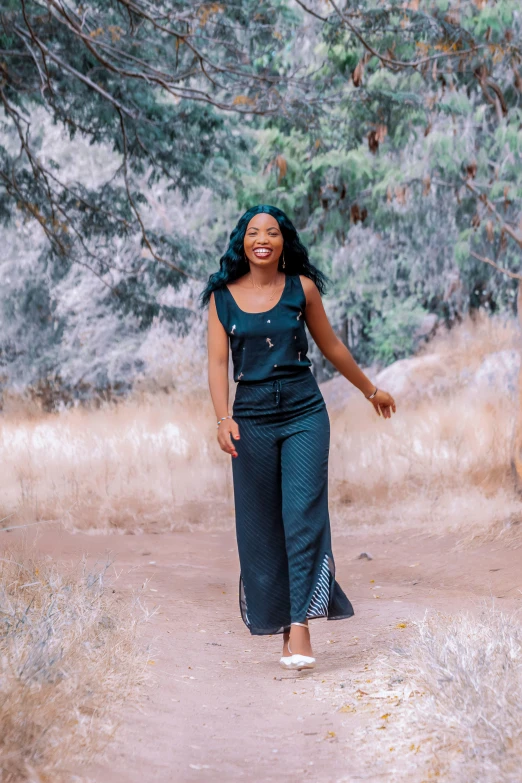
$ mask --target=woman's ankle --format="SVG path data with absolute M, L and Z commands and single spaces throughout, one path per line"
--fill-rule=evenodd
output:
M 290 640 L 289 645 L 292 654 L 299 654 L 309 656 L 313 656 L 309 629 L 307 625 L 304 628 L 302 625 L 292 624 L 290 632 Z

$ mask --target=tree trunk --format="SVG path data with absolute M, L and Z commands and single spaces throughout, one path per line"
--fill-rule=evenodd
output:
M 515 480 L 516 490 L 522 494 L 522 356 L 519 370 L 518 391 L 518 395 L 512 459 L 512 467 Z M 519 280 L 517 294 L 517 315 L 520 331 L 520 336 L 522 339 L 522 281 Z

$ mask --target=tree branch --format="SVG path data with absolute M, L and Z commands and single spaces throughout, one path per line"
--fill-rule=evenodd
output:
M 59 57 L 52 52 L 43 42 L 39 41 L 39 46 L 48 56 L 48 57 L 65 70 L 73 75 L 107 100 L 118 110 L 130 117 L 136 119 L 137 115 L 118 101 L 109 93 L 90 79 L 82 74 Z M 27 33 L 16 25 L 13 25 L 13 29 L 21 39 L 27 39 Z
M 486 195 L 473 185 L 469 180 L 465 180 L 464 183 L 465 187 L 471 192 L 485 205 L 488 210 L 502 226 L 503 230 L 516 242 L 518 246 L 522 249 L 522 237 L 517 234 L 504 220 L 492 202 L 488 199 Z
M 470 255 L 484 263 L 491 265 L 494 269 L 508 276 L 513 279 L 518 279 L 516 280 L 522 281 L 522 275 L 512 272 L 509 270 L 500 266 L 490 259 L 486 257 L 482 257 L 473 251 L 470 251 Z
M 328 0 L 342 24 L 350 30 L 369 53 L 376 57 L 383 63 L 391 67 L 404 69 L 405 68 L 416 69 L 421 65 L 442 59 L 446 59 L 452 57 L 464 57 L 488 47 L 488 44 L 479 44 L 465 50 L 450 52 L 443 52 L 425 57 L 416 60 L 408 61 L 398 60 L 381 54 L 373 47 L 368 42 L 354 24 L 349 19 L 347 15 L 342 13 L 334 0 Z M 305 6 L 300 0 L 295 1 L 308 13 L 314 16 L 318 16 Z
M 132 196 L 128 176 L 127 162 L 128 152 L 128 146 L 127 135 L 123 118 L 123 114 L 119 111 L 120 125 L 122 134 L 123 148 L 123 175 L 128 199 L 132 209 L 140 226 L 143 241 L 154 259 L 162 263 L 167 266 L 172 270 L 177 272 L 189 278 L 197 280 L 197 278 L 156 253 L 153 248 L 150 242 L 141 216 Z

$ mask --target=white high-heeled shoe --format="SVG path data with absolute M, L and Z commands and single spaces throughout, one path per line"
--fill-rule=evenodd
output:
M 282 656 L 280 659 L 280 664 L 283 668 L 291 670 L 314 669 L 316 661 L 315 657 L 306 656 L 301 654 L 292 654 L 288 644 L 288 651 L 290 652 L 290 656 Z M 298 623 L 296 622 L 291 624 L 309 628 L 308 625 L 304 623 Z
M 280 665 L 283 669 L 291 669 L 292 667 L 292 655 L 288 656 L 282 656 L 279 661 Z

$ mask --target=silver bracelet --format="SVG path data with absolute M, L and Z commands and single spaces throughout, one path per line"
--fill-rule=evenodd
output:
M 368 400 L 372 400 L 376 395 L 378 391 L 378 388 L 376 387 L 373 393 L 365 398 Z
M 230 415 L 223 417 L 217 421 L 217 427 L 219 427 L 222 422 L 223 421 L 227 419 L 231 419 L 233 417 Z

